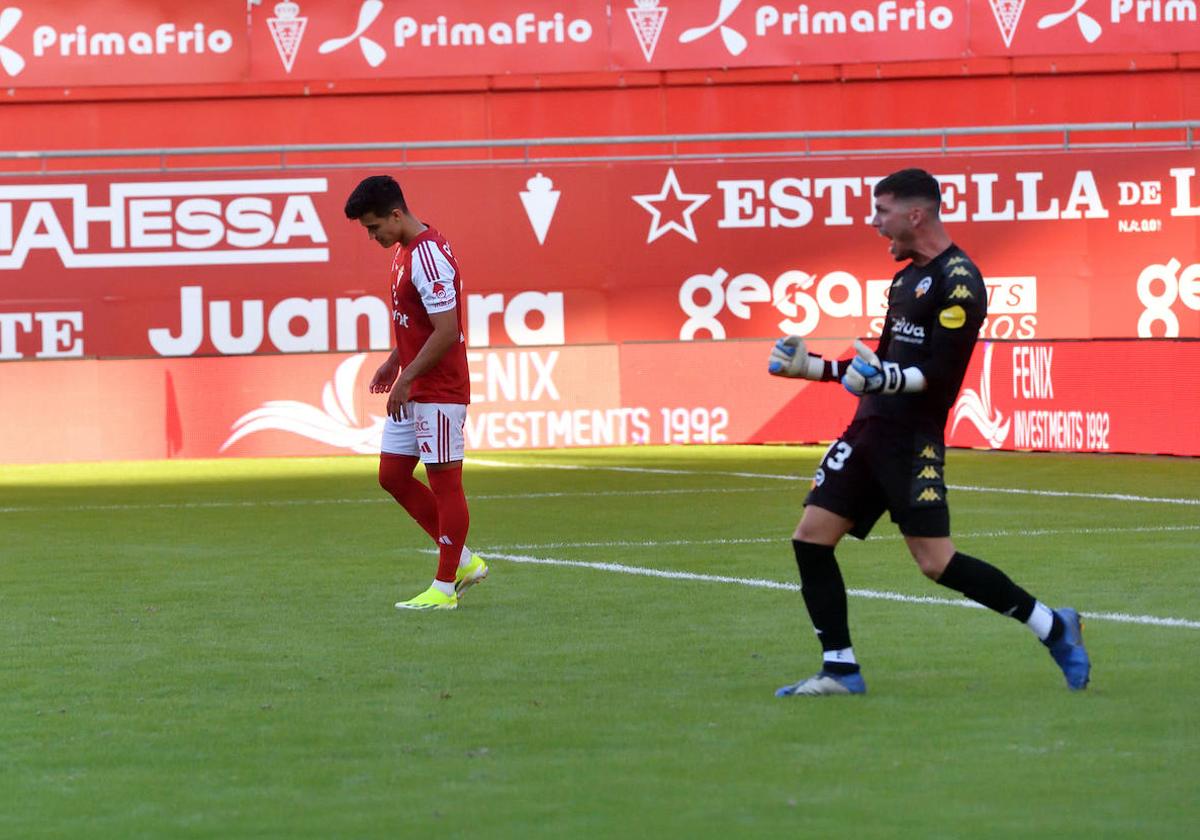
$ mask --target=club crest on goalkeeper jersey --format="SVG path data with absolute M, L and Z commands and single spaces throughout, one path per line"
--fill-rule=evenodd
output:
M 877 352 L 880 361 L 896 362 L 902 368 L 917 366 L 926 377 L 927 389 L 921 393 L 885 395 L 869 393 L 860 400 L 856 418 L 884 417 L 898 424 L 942 435 L 948 412 L 957 397 L 987 311 L 987 292 L 980 271 L 961 249 L 953 244 L 923 267 L 910 263 L 895 275 L 889 294 L 888 308 Z
M 462 286 L 460 272 L 449 243 L 433 227 L 429 227 L 406 246 L 397 246 L 391 270 L 392 322 L 401 365 L 408 366 L 434 331 L 429 315 L 454 310 L 457 317 L 459 340 L 440 360 L 436 366 L 414 382 L 410 397 L 415 402 L 469 404 L 470 394 L 465 343 Z

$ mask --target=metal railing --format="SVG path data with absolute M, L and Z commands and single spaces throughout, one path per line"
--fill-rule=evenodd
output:
M 73 160 L 142 159 L 155 162 L 137 168 L 102 168 L 107 172 L 174 172 L 272 168 L 287 169 L 324 168 L 370 164 L 405 167 L 434 166 L 524 165 L 559 163 L 757 158 L 794 158 L 967 153 L 1133 149 L 1194 149 L 1200 121 L 1162 121 L 1034 124 L 927 128 L 643 135 L 620 135 L 495 139 L 150 148 L 0 151 L 0 161 L 37 164 L 36 168 L 0 168 L 2 175 L 78 174 L 96 169 L 51 169 L 51 161 Z M 599 147 L 660 146 L 655 152 L 537 155 L 535 150 Z M 233 165 L 178 165 L 177 159 L 233 157 L 263 157 L 262 163 Z M 838 141 L 900 141 L 909 139 L 934 141 L 916 145 L 836 145 Z M 1127 139 L 1080 142 L 1078 134 L 1132 135 Z M 436 153 L 485 149 L 493 153 L 486 157 L 462 158 Z M 749 144 L 782 144 L 785 148 L 764 148 L 747 151 L 727 148 Z M 683 149 L 700 144 L 721 144 L 723 149 L 692 152 Z M 963 138 L 1006 138 L 1001 142 L 982 144 L 963 143 Z M 361 158 L 373 153 L 398 153 L 398 159 Z M 1151 132 L 1171 135 L 1151 140 L 1137 138 Z M 1034 135 L 1053 138 L 1036 142 L 1018 142 Z M 336 156 L 356 155 L 354 162 L 337 162 Z M 296 160 L 321 155 L 321 160 Z

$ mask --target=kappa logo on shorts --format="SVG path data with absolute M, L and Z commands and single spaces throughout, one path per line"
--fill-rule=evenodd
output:
M 926 487 L 917 497 L 917 502 L 934 502 L 941 501 L 941 497 L 937 491 L 932 487 Z
M 938 460 L 939 458 L 936 448 L 932 445 L 926 445 L 918 456 L 923 459 L 934 460 Z
M 941 478 L 936 468 L 932 465 L 928 465 L 921 470 L 917 477 L 920 479 L 936 480 Z

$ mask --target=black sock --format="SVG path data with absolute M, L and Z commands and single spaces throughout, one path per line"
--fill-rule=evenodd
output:
M 959 592 L 978 603 L 1001 614 L 1009 616 L 1023 623 L 1027 621 L 1032 613 L 1035 603 L 1034 597 L 1017 585 L 1001 570 L 979 559 L 956 552 L 936 582 Z
M 848 626 L 846 589 L 835 556 L 833 547 L 793 540 L 794 550 L 802 585 L 802 594 L 811 620 L 817 633 L 824 651 L 841 650 L 852 646 Z M 834 663 L 826 662 L 822 669 L 835 673 L 854 673 L 860 669 L 855 663 Z

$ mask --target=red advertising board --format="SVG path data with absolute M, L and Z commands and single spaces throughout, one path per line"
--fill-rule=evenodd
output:
M 947 229 L 983 270 L 990 294 L 984 339 L 1200 337 L 1200 152 L 1117 152 L 951 156 L 917 160 L 887 158 L 606 164 L 423 169 L 397 172 L 415 214 L 439 228 L 453 244 L 466 282 L 468 343 L 474 348 L 642 341 L 765 338 L 787 332 L 821 339 L 878 335 L 895 264 L 870 226 L 873 184 L 901 165 L 923 164 L 942 179 Z M 342 212 L 344 198 L 366 171 L 333 170 L 150 177 L 113 175 L 0 181 L 0 361 L 370 351 L 390 346 L 387 276 L 391 258 Z
M 249 9 L 239 0 L 199 4 L 173 0 L 63 0 L 51 4 L 16 1 L 0 10 L 0 77 L 8 87 L 194 83 L 223 81 L 322 80 L 833 64 L 1048 55 L 1165 54 L 1195 51 L 1200 40 L 1196 0 L 1065 0 L 1035 4 L 1027 0 L 814 0 L 798 4 L 744 0 L 455 0 L 421 4 L 358 0 L 251 0 Z
M 268 0 L 252 11 L 248 32 L 252 59 L 250 74 L 252 79 L 412 77 L 546 73 L 603 70 L 609 63 L 607 3 L 602 0 L 559 0 L 527 2 L 480 2 L 476 0 L 442 0 L 435 4 L 387 4 L 374 0 L 360 2 L 287 2 L 271 4 Z
M 370 453 L 378 452 L 386 397 L 367 393 L 368 381 L 385 354 L 308 354 L 111 361 L 80 360 L 0 363 L 0 389 L 8 409 L 0 415 L 0 463 Z M 765 368 L 771 341 L 671 342 L 470 351 L 472 401 L 465 430 L 469 452 L 536 448 L 649 444 L 813 442 L 833 440 L 850 420 L 857 400 L 836 383 L 814 383 L 770 377 Z M 1200 367 L 1200 342 L 1171 340 L 986 342 L 978 346 L 947 425 L 947 443 L 956 446 L 1083 452 L 1134 452 L 1200 455 L 1200 391 L 1179 388 L 1179 373 Z M 848 341 L 816 340 L 811 348 L 830 356 L 848 356 Z
M 238 81 L 246 79 L 249 56 L 245 5 L 229 1 L 200 4 L 183 0 L 59 0 L 53 3 L 15 0 L 0 9 L 0 87 L 74 87 L 94 85 L 132 85 Z

